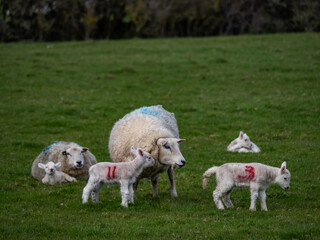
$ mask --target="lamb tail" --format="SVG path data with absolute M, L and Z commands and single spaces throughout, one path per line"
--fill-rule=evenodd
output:
M 218 168 L 219 167 L 213 167 L 211 168 L 210 168 L 203 174 L 203 178 L 204 176 L 202 187 L 203 185 L 203 189 L 206 189 L 207 185 L 208 185 L 209 179 L 212 174 L 215 174 Z

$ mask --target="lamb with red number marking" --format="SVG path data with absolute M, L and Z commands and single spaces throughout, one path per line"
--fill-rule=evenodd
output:
M 82 203 L 87 203 L 90 193 L 93 202 L 98 202 L 99 198 L 99 191 L 103 185 L 110 185 L 120 183 L 120 188 L 122 199 L 121 205 L 128 208 L 128 203 L 133 203 L 134 201 L 133 184 L 136 182 L 137 178 L 145 168 L 153 166 L 155 163 L 155 161 L 150 154 L 146 152 L 139 148 L 137 149 L 131 146 L 131 151 L 136 157 L 132 161 L 128 162 L 114 163 L 108 162 L 104 162 L 98 163 L 89 168 L 89 178 L 88 182 L 86 186 L 83 190 L 82 199 Z
M 251 200 L 250 211 L 256 211 L 256 201 L 259 197 L 262 211 L 267 211 L 266 198 L 266 189 L 272 184 L 277 184 L 285 190 L 289 188 L 291 175 L 289 171 L 286 167 L 286 162 L 283 162 L 280 168 L 270 166 L 258 163 L 249 163 L 245 164 L 241 163 L 228 163 L 218 167 L 209 168 L 203 175 L 203 188 L 205 189 L 208 184 L 209 178 L 212 174 L 216 174 L 217 187 L 213 192 L 213 199 L 218 209 L 224 209 L 223 202 L 227 208 L 232 208 L 234 207 L 230 199 L 230 195 L 234 187 L 245 187 L 250 188 L 251 196 Z M 221 197 L 223 201 L 222 204 Z

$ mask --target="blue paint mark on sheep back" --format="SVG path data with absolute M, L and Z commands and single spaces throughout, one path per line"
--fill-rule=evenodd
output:
M 158 111 L 157 108 L 162 108 L 162 106 L 160 105 L 156 105 L 158 106 L 142 107 L 139 109 L 142 114 L 150 115 L 153 116 L 160 117 L 161 113 L 161 112 Z
M 43 148 L 42 152 L 47 153 L 53 146 L 58 145 L 64 143 L 61 141 L 57 141 L 59 142 L 56 142 L 50 145 L 44 149 Z

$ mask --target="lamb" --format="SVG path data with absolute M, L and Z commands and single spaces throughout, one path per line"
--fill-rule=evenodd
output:
M 145 178 L 151 178 L 151 181 L 153 189 L 153 195 L 155 198 L 158 194 L 157 183 L 158 185 L 158 177 L 161 172 L 167 171 L 171 186 L 171 197 L 177 197 L 177 194 L 174 177 L 174 170 L 181 168 L 185 165 L 186 161 L 179 149 L 179 144 L 185 141 L 185 139 L 180 139 L 177 123 L 174 114 L 167 111 L 161 105 L 145 107 L 138 108 L 132 112 L 127 114 L 123 118 L 116 122 L 111 131 L 109 141 L 109 151 L 111 159 L 115 162 L 130 162 L 134 157 L 129 150 L 131 146 L 140 147 L 145 151 L 151 154 L 155 161 L 155 165 L 146 169 L 139 175 L 135 184 L 134 185 L 134 192 L 135 198 L 138 184 L 140 179 Z
M 241 131 L 240 130 L 239 137 L 232 141 L 227 148 L 227 150 L 233 152 L 237 152 L 241 153 L 242 152 L 246 153 L 249 152 L 257 153 L 261 151 L 259 147 L 252 142 L 250 140 L 249 136 Z
M 266 203 L 266 190 L 270 184 L 277 184 L 286 191 L 289 187 L 291 174 L 286 168 L 286 162 L 283 162 L 280 168 L 273 167 L 258 163 L 249 163 L 245 164 L 239 163 L 228 163 L 218 167 L 209 168 L 203 175 L 203 188 L 205 189 L 208 184 L 209 178 L 212 174 L 216 174 L 217 187 L 213 192 L 213 199 L 218 209 L 225 209 L 220 198 L 221 198 L 227 208 L 232 208 L 234 207 L 230 199 L 230 195 L 234 187 L 245 187 L 250 188 L 251 196 L 251 200 L 250 211 L 256 211 L 256 200 L 259 196 L 262 211 L 268 211 Z
M 72 142 L 65 142 L 61 141 L 54 143 L 42 150 L 42 151 L 33 162 L 31 172 L 32 175 L 35 179 L 40 180 L 45 176 L 45 171 L 39 167 L 39 163 L 45 164 L 51 161 L 55 163 L 61 162 L 61 171 L 69 175 L 78 179 L 83 178 L 88 179 L 88 172 L 89 168 L 97 162 L 95 156 L 90 152 L 88 148 L 82 147 L 76 143 Z
M 63 172 L 56 170 L 61 167 L 61 162 L 55 163 L 51 161 L 46 164 L 38 163 L 39 168 L 44 169 L 46 173 L 45 177 L 42 180 L 43 183 L 46 184 L 50 183 L 49 184 L 53 185 L 57 183 L 61 184 L 63 182 L 76 182 L 78 181 L 74 178 Z
M 122 199 L 121 205 L 128 208 L 128 203 L 134 203 L 133 185 L 136 181 L 137 177 L 140 175 L 144 168 L 150 167 L 154 165 L 155 161 L 149 153 L 145 152 L 141 148 L 136 149 L 132 146 L 131 151 L 136 157 L 135 159 L 129 162 L 117 163 L 104 162 L 98 163 L 93 166 L 89 168 L 89 178 L 88 182 L 86 186 L 83 190 L 82 199 L 83 204 L 88 202 L 89 195 L 91 192 L 91 197 L 93 202 L 98 202 L 99 196 L 99 192 L 101 188 L 104 184 L 109 185 L 117 183 L 120 183 L 121 187 L 120 187 Z

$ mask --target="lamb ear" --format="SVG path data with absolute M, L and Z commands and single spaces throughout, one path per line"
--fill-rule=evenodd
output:
M 243 139 L 243 132 L 241 130 L 239 134 L 240 139 Z
M 281 166 L 281 173 L 283 174 L 285 172 L 286 168 L 286 162 L 284 161 Z
M 83 147 L 82 150 L 83 152 L 87 152 L 89 149 L 87 147 Z
M 139 154 L 142 158 L 144 155 L 143 150 L 139 148 L 138 151 Z
M 57 169 L 61 167 L 61 162 L 59 162 L 55 164 L 55 166 Z
M 186 141 L 186 139 L 178 139 L 177 143 L 179 144 Z
M 137 155 L 137 151 L 132 145 L 130 149 L 131 151 L 134 155 Z
M 45 167 L 45 165 L 41 163 L 38 163 L 38 167 L 42 169 L 46 168 Z

